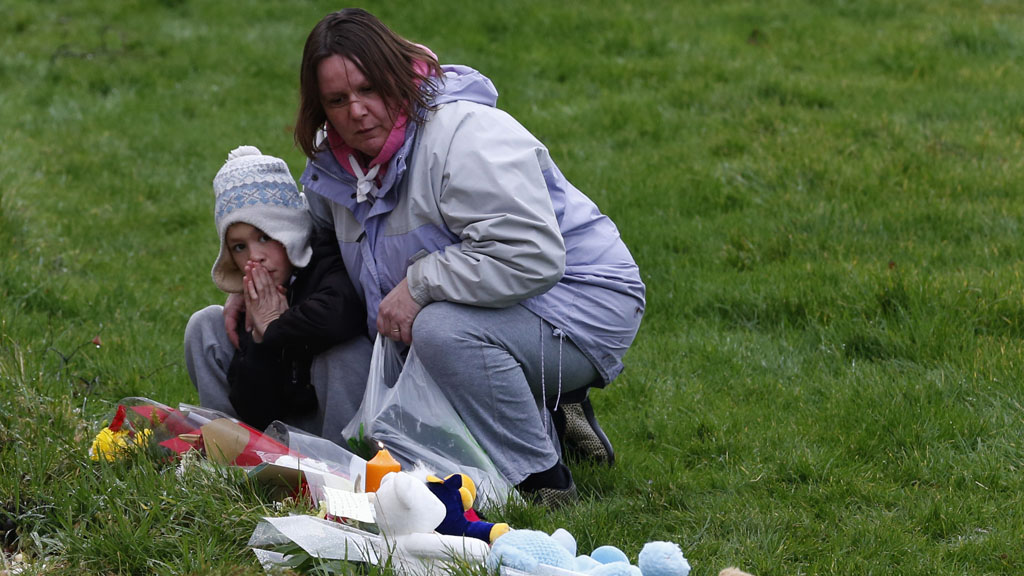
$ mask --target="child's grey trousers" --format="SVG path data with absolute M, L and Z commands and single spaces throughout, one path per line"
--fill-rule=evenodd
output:
M 318 407 L 316 414 L 300 420 L 285 423 L 345 446 L 347 442 L 341 436 L 342 429 L 355 414 L 363 398 L 373 344 L 366 338 L 353 338 L 314 357 L 311 369 L 311 382 L 316 392 Z M 223 306 L 212 305 L 193 314 L 186 327 L 184 347 L 186 364 L 189 376 L 197 389 L 201 406 L 221 411 L 233 417 L 238 417 L 230 403 L 227 373 L 235 348 L 228 338 L 224 323 Z

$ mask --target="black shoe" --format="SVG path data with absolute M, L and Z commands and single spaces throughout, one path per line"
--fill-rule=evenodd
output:
M 574 481 L 566 488 L 561 489 L 548 487 L 539 489 L 534 491 L 521 491 L 522 495 L 529 501 L 535 504 L 551 509 L 555 509 L 574 504 L 578 502 L 579 498 L 578 492 Z
M 515 487 L 526 501 L 552 509 L 576 503 L 578 499 L 578 493 L 570 471 L 560 460 L 551 468 L 545 471 L 531 474 Z
M 614 463 L 614 451 L 610 441 L 601 428 L 596 419 L 589 397 L 584 397 L 579 403 L 564 403 L 558 406 L 552 413 L 556 429 L 563 447 L 563 451 L 574 458 L 594 461 L 598 463 L 604 463 L 611 467 Z

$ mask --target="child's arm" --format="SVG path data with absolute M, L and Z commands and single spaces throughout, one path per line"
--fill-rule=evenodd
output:
M 290 363 L 283 362 L 280 351 L 275 352 L 254 342 L 251 332 L 239 331 L 240 346 L 233 356 L 227 375 L 229 387 L 229 399 L 238 417 L 258 430 L 264 430 L 272 420 L 281 417 L 283 408 L 288 400 L 287 387 L 290 377 L 288 367 Z

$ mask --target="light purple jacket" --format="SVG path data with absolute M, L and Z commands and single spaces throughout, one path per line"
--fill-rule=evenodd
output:
M 405 143 L 391 160 L 380 187 L 373 186 L 370 201 L 356 202 L 356 181 L 326 149 L 309 162 L 301 178 L 316 223 L 335 230 L 348 273 L 367 305 L 369 334 L 375 334 L 377 310 L 383 297 L 406 277 L 413 298 L 421 305 L 442 300 L 493 308 L 521 304 L 561 330 L 589 357 L 607 384 L 622 371 L 622 358 L 635 337 L 645 308 L 645 288 L 636 265 L 613 222 L 563 176 L 550 157 L 546 148 L 512 117 L 495 107 L 498 94 L 489 80 L 478 72 L 464 66 L 444 66 L 444 84 L 436 99 L 437 111 L 427 112 L 422 126 L 409 122 Z

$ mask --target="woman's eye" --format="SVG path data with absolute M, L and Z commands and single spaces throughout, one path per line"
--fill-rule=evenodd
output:
M 268 235 L 264 234 L 260 236 L 259 241 L 262 243 L 264 243 L 272 241 L 272 240 Z
M 246 248 L 245 244 L 236 244 L 232 245 L 231 250 L 238 253 L 243 252 Z

